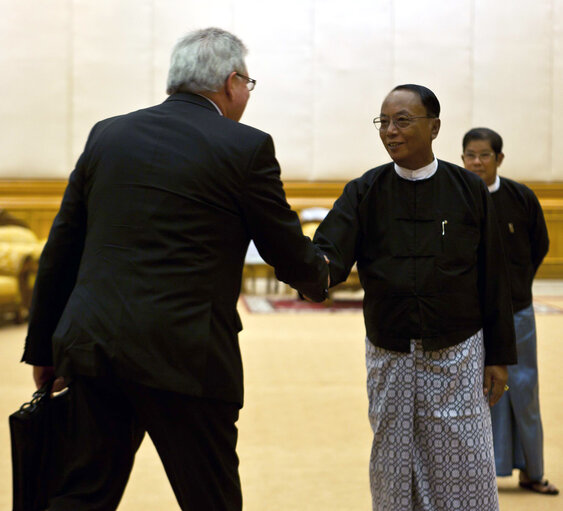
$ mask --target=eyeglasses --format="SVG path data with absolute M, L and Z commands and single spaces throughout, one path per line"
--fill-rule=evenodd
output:
M 250 91 L 254 90 L 256 84 L 256 80 L 237 72 L 235 74 L 239 77 L 246 80 L 247 82 L 247 89 Z
M 478 154 L 473 153 L 469 152 L 470 153 L 464 153 L 463 155 L 464 159 L 470 160 L 474 160 L 475 158 L 479 159 L 482 163 L 486 163 L 490 161 L 495 156 L 495 152 L 490 152 Z
M 380 131 L 386 131 L 390 126 L 391 121 L 397 129 L 404 129 L 409 127 L 413 123 L 415 119 L 426 118 L 437 118 L 434 116 L 410 116 L 402 115 L 395 118 L 377 117 L 373 119 L 373 123 L 376 129 Z

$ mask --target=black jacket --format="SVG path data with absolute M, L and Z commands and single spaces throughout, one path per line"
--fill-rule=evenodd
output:
M 509 179 L 501 177 L 499 189 L 491 194 L 499 223 L 499 227 L 504 249 L 507 259 L 511 283 L 512 301 L 514 312 L 518 312 L 532 304 L 532 284 L 536 272 L 548 251 L 549 243 L 547 228 L 541 207 L 533 191 L 524 185 Z
M 408 182 L 397 174 L 392 163 L 375 168 L 347 184 L 343 193 L 316 232 L 314 241 L 330 259 L 331 286 L 346 280 L 352 266 L 356 262 L 361 283 L 365 291 L 364 314 L 368 338 L 375 346 L 408 353 L 411 339 L 421 339 L 425 350 L 437 350 L 460 343 L 483 327 L 487 366 L 516 363 L 516 356 L 509 283 L 496 218 L 489 193 L 479 177 L 455 165 L 439 161 L 437 172 L 429 179 Z
M 298 218 L 286 201 L 270 135 L 221 116 L 210 102 L 197 95 L 176 93 L 159 105 L 99 122 L 91 131 L 86 147 L 69 179 L 69 183 L 40 261 L 23 360 L 35 365 L 55 365 L 58 375 L 99 375 L 109 367 L 120 376 L 148 386 L 243 404 L 242 366 L 237 334 L 242 328 L 236 308 L 245 254 L 252 238 L 265 261 L 275 267 L 277 277 L 317 300 L 324 299 L 328 267 L 310 240 L 302 235 Z

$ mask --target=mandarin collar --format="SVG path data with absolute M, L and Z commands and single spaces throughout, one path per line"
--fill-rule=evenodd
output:
M 428 179 L 436 173 L 438 166 L 438 162 L 435 157 L 434 160 L 429 164 L 421 168 L 414 170 L 407 169 L 399 166 L 398 164 L 394 163 L 394 168 L 397 174 L 401 177 L 407 180 L 414 181 Z
M 500 178 L 497 173 L 494 183 L 488 186 L 489 192 L 492 193 L 493 193 L 499 190 L 500 186 Z

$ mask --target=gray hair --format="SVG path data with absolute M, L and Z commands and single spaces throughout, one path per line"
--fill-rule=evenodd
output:
M 217 28 L 208 28 L 189 33 L 177 42 L 172 52 L 167 83 L 167 93 L 172 94 L 176 92 L 218 92 L 231 72 L 235 71 L 246 74 L 245 58 L 247 50 L 241 40 L 227 31 Z

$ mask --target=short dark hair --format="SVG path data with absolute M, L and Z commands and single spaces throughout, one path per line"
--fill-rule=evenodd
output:
M 439 118 L 440 112 L 440 104 L 435 94 L 431 90 L 426 87 L 421 85 L 411 84 L 404 84 L 395 87 L 391 92 L 402 90 L 407 90 L 416 93 L 420 98 L 422 103 L 426 110 L 427 115 Z
M 503 146 L 503 142 L 502 138 L 498 133 L 491 129 L 483 127 L 475 128 L 470 130 L 464 135 L 462 144 L 463 152 L 469 143 L 474 140 L 484 140 L 489 142 L 493 151 L 494 151 L 496 155 L 501 154 Z

